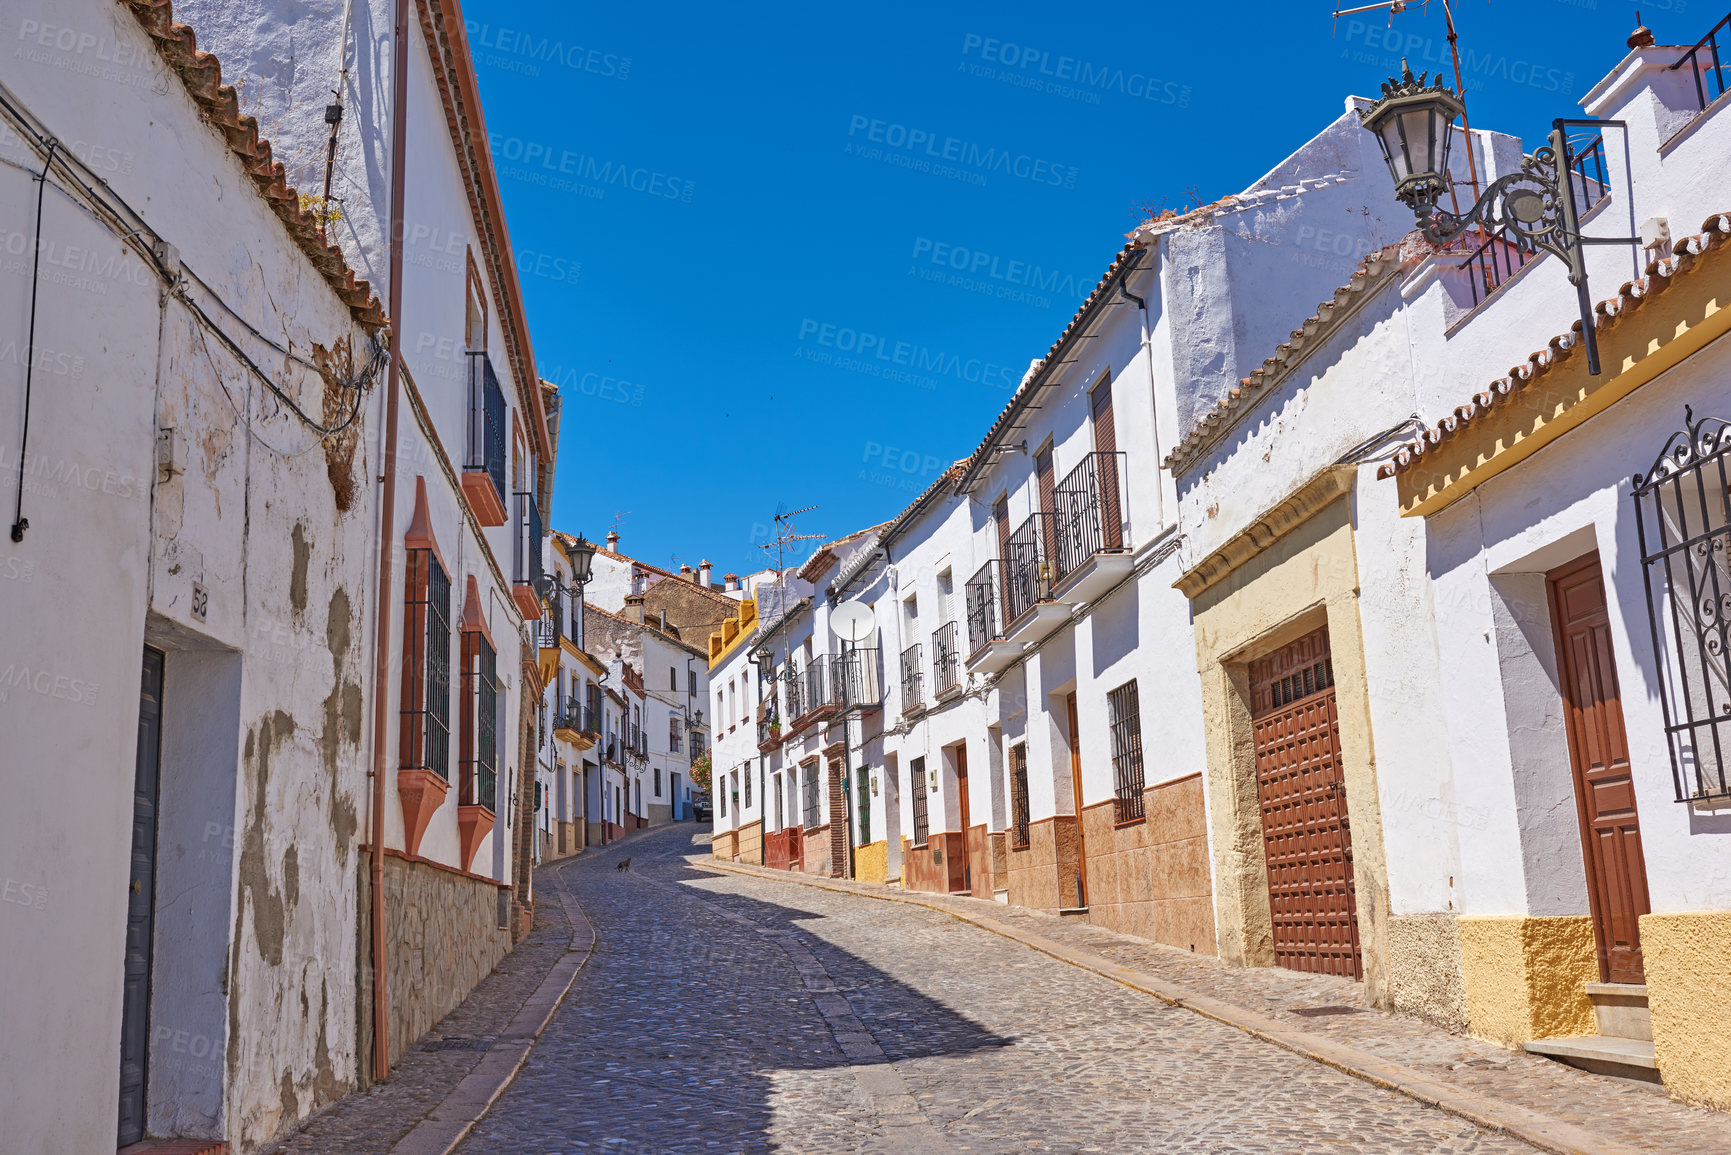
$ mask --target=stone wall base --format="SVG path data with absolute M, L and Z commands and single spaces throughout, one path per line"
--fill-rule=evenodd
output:
M 1460 1034 L 1470 1029 L 1465 987 L 1460 927 L 1456 915 L 1442 913 L 1391 916 L 1388 923 L 1388 961 L 1390 1002 L 1396 1011 L 1421 1018 Z
M 1586 916 L 1463 916 L 1457 919 L 1468 1030 L 1475 1036 L 1516 1048 L 1533 1039 L 1593 1034 L 1597 1028 L 1585 984 L 1599 980 L 1597 954 L 1591 919 Z

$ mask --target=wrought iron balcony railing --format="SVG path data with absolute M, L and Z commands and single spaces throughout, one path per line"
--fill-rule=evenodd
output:
M 1002 605 L 1002 560 L 995 558 L 985 563 L 964 588 L 968 625 L 970 657 L 980 652 L 986 645 L 1002 636 L 1000 613 Z
M 828 654 L 813 656 L 806 671 L 807 685 L 805 712 L 809 713 L 836 705 L 831 683 L 832 659 Z
M 1058 577 L 1055 561 L 1057 536 L 1051 515 L 1036 513 L 1029 516 L 1006 540 L 1003 562 L 1004 629 L 1006 633 L 1037 604 L 1048 600 Z
M 504 396 L 489 358 L 484 351 L 469 351 L 469 371 L 468 422 L 464 470 L 485 472 L 490 478 L 501 508 L 505 508 L 506 421 Z
M 801 718 L 806 712 L 806 680 L 802 673 L 790 662 L 783 676 L 787 714 L 790 719 Z
M 553 648 L 558 646 L 564 633 L 566 623 L 565 594 L 562 588 L 555 586 L 549 592 L 547 599 L 547 611 L 537 623 L 537 645 L 541 648 Z
M 867 709 L 879 706 L 881 701 L 877 664 L 877 649 L 873 647 L 855 647 L 842 654 L 834 656 L 831 661 L 833 700 L 843 710 Z
M 1095 452 L 1086 455 L 1054 490 L 1052 522 L 1057 544 L 1054 583 L 1098 553 L 1121 550 L 1124 546 L 1125 480 L 1127 454 Z
M 513 560 L 513 584 L 538 589 L 543 575 L 543 530 L 542 519 L 534 493 L 529 491 L 520 491 L 515 494 L 516 502 Z
M 900 659 L 902 698 L 902 708 L 904 712 L 923 706 L 923 681 L 922 646 L 917 643 L 902 652 Z
M 932 634 L 934 685 L 934 693 L 939 697 L 960 686 L 959 624 L 953 621 L 944 624 Z
M 1687 65 L 1694 78 L 1699 110 L 1704 110 L 1726 92 L 1726 73 L 1731 65 L 1725 58 L 1724 51 L 1731 51 L 1730 43 L 1723 52 L 1718 42 L 1721 35 L 1731 42 L 1731 13 L 1708 31 L 1706 36 L 1667 69 L 1673 72 Z

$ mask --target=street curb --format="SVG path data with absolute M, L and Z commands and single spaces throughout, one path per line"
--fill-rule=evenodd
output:
M 565 955 L 553 966 L 477 1065 L 419 1123 L 390 1148 L 390 1155 L 449 1155 L 469 1134 L 497 1100 L 508 1089 L 594 951 L 597 934 L 565 883 L 562 868 L 555 875 L 560 883 L 557 892 L 573 929 Z
M 1264 1015 L 1192 991 L 1187 988 L 983 916 L 975 916 L 873 884 L 822 879 L 792 872 L 699 858 L 686 859 L 694 867 L 774 881 L 788 882 L 843 894 L 917 906 L 966 922 L 1165 1002 L 1243 1031 L 1258 1039 L 1351 1076 L 1464 1119 L 1480 1127 L 1509 1136 L 1556 1155 L 1632 1155 L 1637 1149 L 1588 1131 L 1576 1125 L 1506 1101 L 1448 1086 L 1414 1069 L 1356 1048 L 1289 1027 Z

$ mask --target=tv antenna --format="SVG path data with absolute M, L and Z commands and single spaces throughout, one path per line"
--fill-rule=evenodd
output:
M 785 608 L 785 573 L 786 555 L 790 547 L 799 542 L 827 540 L 827 534 L 800 534 L 792 519 L 819 508 L 814 506 L 786 512 L 784 505 L 780 504 L 773 518 L 776 529 L 775 537 L 770 541 L 760 544 L 766 553 L 773 547 L 776 554 L 776 576 L 774 584 L 777 592 L 775 612 L 779 615 Z M 786 633 L 783 633 L 783 658 L 784 664 L 788 657 Z
M 1443 9 L 1454 73 L 1456 93 L 1462 103 L 1461 126 L 1474 204 L 1478 201 L 1481 194 L 1468 117 L 1465 109 L 1467 92 L 1461 70 L 1457 31 L 1453 17 L 1451 0 L 1439 0 Z M 1394 15 L 1411 11 L 1415 6 L 1413 0 L 1384 0 L 1380 3 L 1342 9 L 1337 0 L 1334 15 L 1334 25 L 1337 30 L 1339 16 L 1382 10 L 1387 10 L 1389 27 L 1392 27 Z M 1449 181 L 1449 193 L 1454 214 L 1460 216 L 1460 208 L 1452 176 Z M 1416 0 L 1416 8 L 1421 12 L 1428 8 L 1429 0 Z

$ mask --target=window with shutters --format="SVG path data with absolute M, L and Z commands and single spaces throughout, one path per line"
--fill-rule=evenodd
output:
M 655 767 L 653 770 L 653 792 L 656 799 L 662 796 L 662 767 Z
M 921 847 L 927 845 L 929 837 L 927 788 L 925 758 L 914 758 L 910 765 L 910 790 L 912 801 L 913 820 L 912 841 L 914 846 Z
M 1028 791 L 1027 747 L 1024 742 L 1011 747 L 1010 757 L 1011 845 L 1013 849 L 1025 849 L 1030 845 L 1030 813 Z
M 450 705 L 451 585 L 435 550 L 427 548 L 408 550 L 406 575 L 404 676 L 402 683 L 400 762 L 402 769 L 427 769 L 449 781 Z
M 1144 819 L 1144 770 L 1137 684 L 1134 679 L 1108 693 L 1110 739 L 1115 781 L 1115 821 L 1121 824 Z

